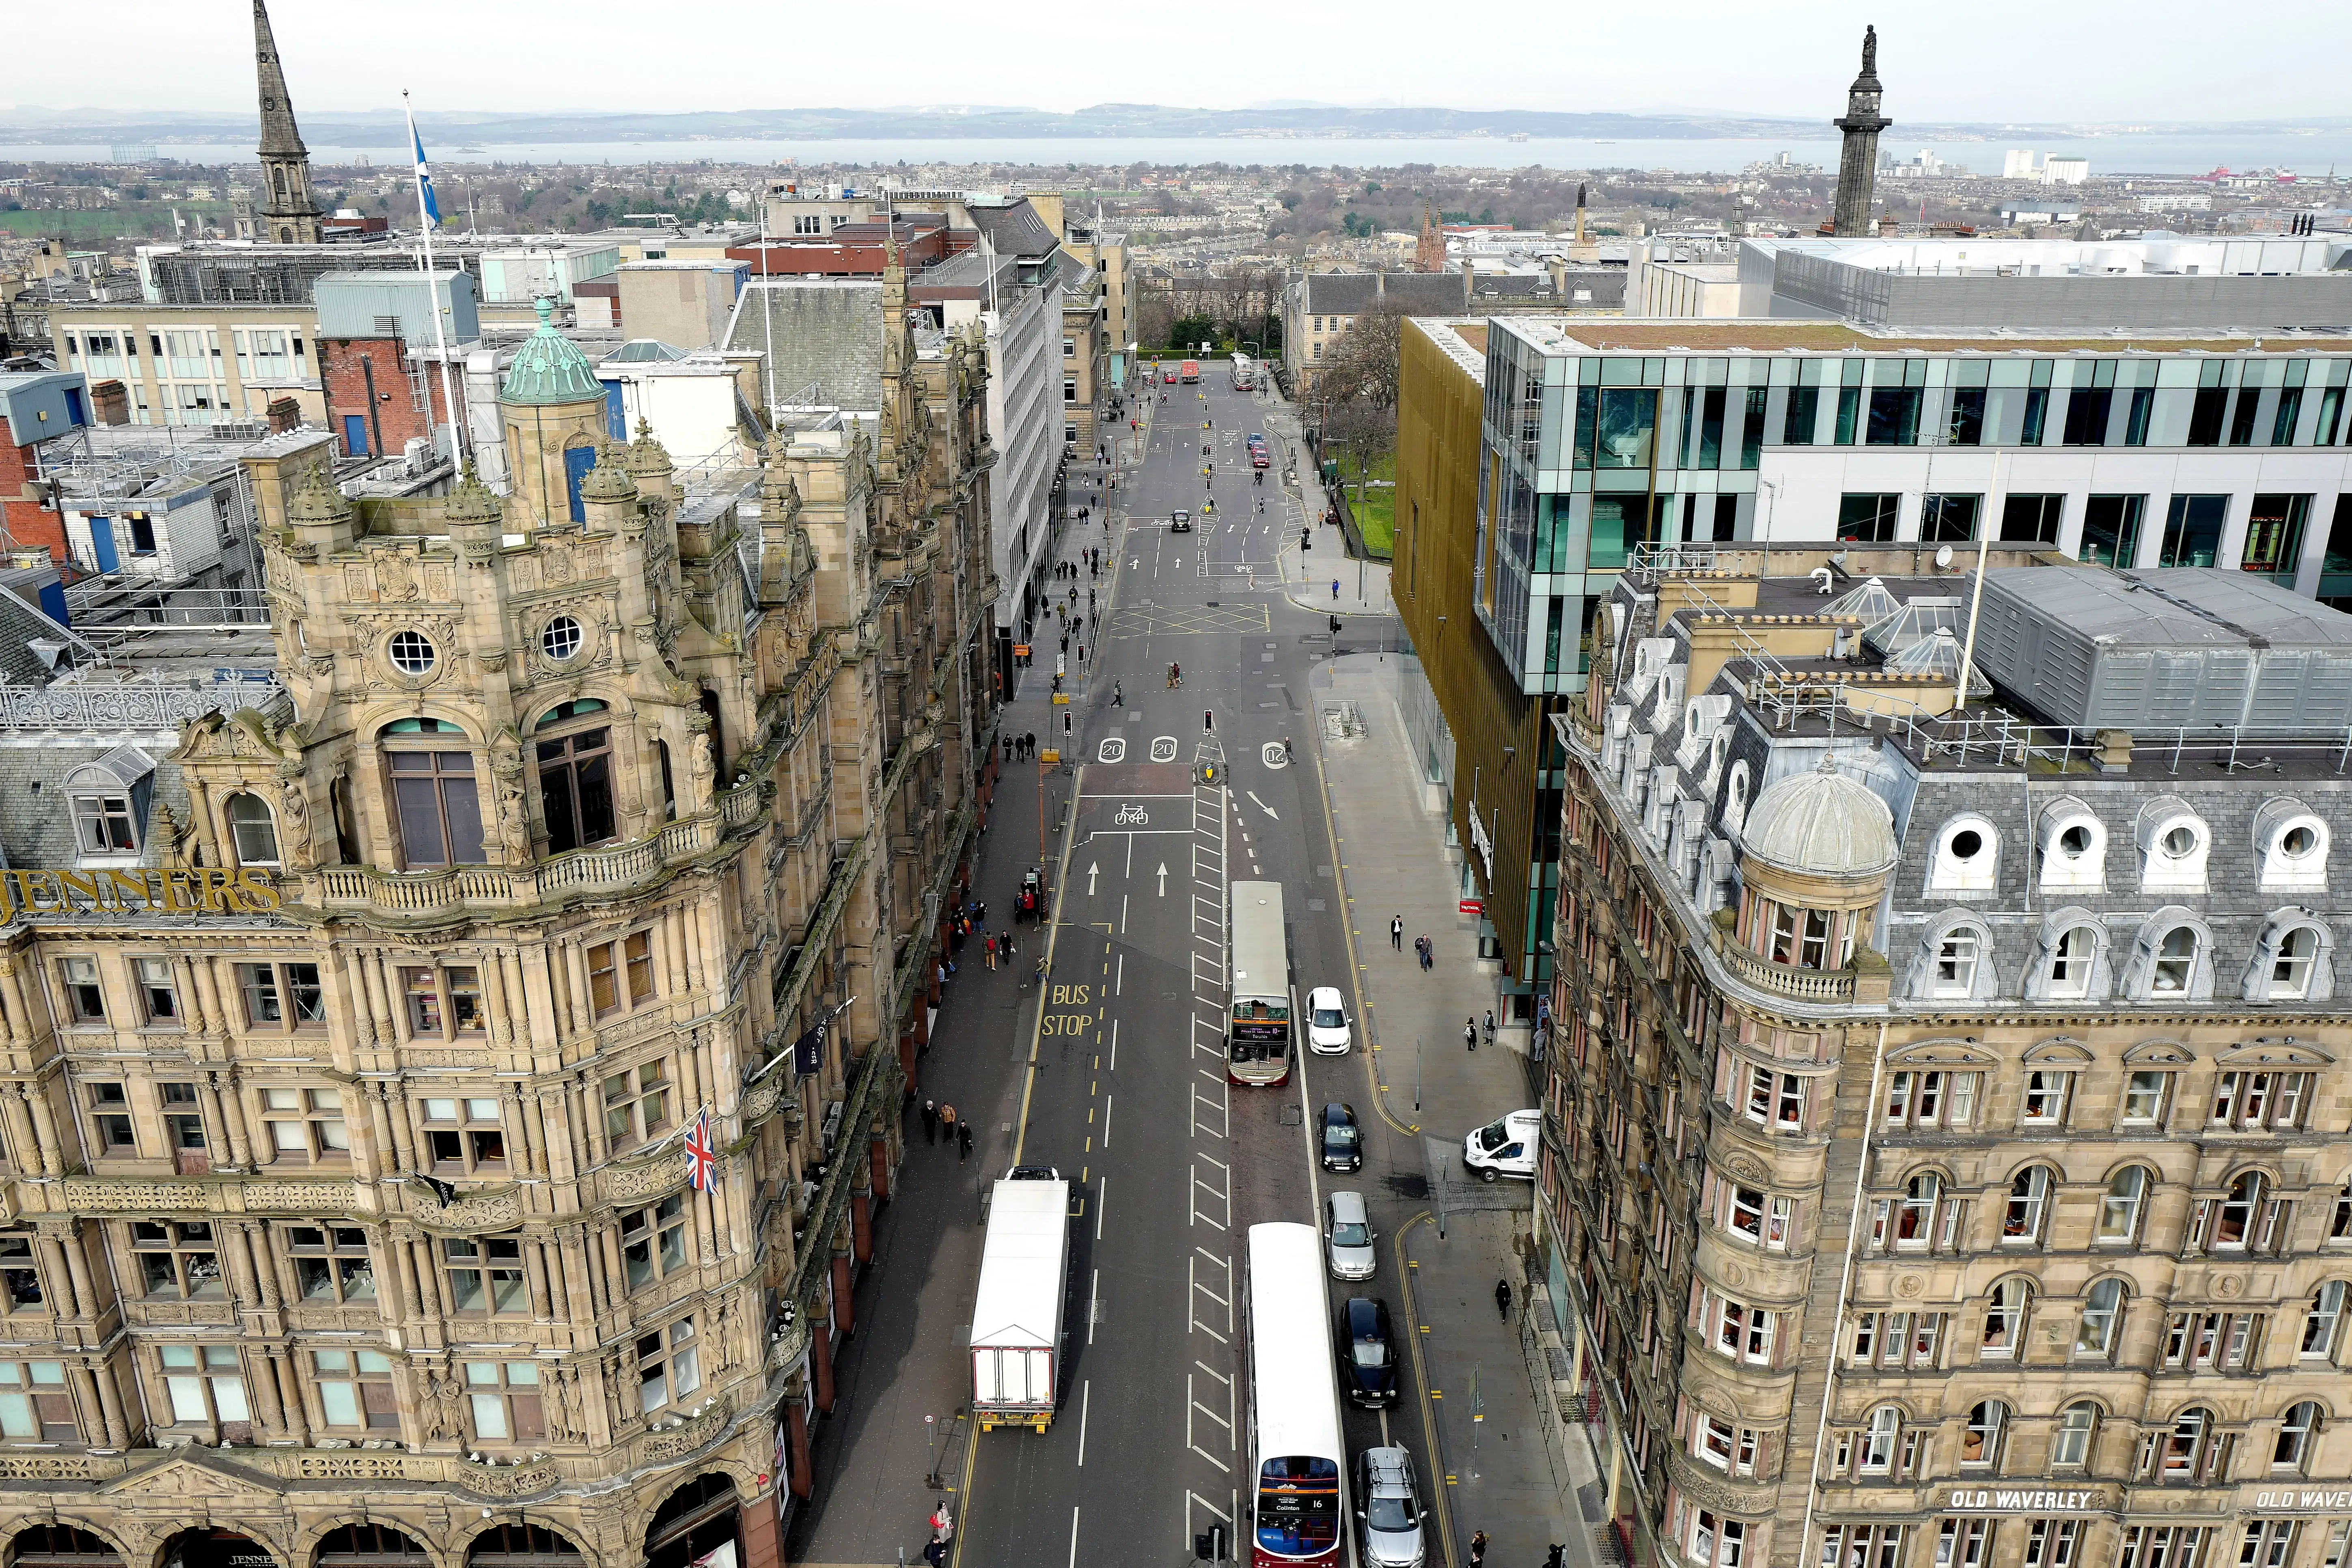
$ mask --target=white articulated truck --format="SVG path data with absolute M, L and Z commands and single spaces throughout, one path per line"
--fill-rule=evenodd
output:
M 1027 1425 L 1042 1435 L 1055 1413 L 1068 1254 L 1069 1183 L 1057 1179 L 1004 1179 L 994 1184 L 971 1335 L 974 1418 L 982 1431 L 998 1425 Z

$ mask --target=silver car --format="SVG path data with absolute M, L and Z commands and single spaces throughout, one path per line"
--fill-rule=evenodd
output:
M 1370 1568 L 1422 1568 L 1425 1561 L 1422 1510 L 1415 1489 L 1411 1456 L 1402 1447 L 1373 1447 L 1358 1455 L 1354 1499 L 1363 1563 Z
M 1329 1268 L 1334 1276 L 1346 1281 L 1371 1279 L 1377 1268 L 1376 1236 L 1370 1225 L 1363 1194 L 1353 1191 L 1333 1191 L 1326 1200 L 1325 1227 Z

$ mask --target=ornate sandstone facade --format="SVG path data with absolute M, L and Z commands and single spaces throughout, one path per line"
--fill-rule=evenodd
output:
M 760 483 L 740 495 L 682 495 L 657 445 L 604 443 L 571 345 L 543 331 L 506 388 L 515 492 L 353 505 L 308 463 L 256 467 L 282 697 L 184 725 L 175 747 L 118 746 L 49 792 L 76 829 L 69 865 L 10 875 L 0 941 L 0 1538 L 16 1564 L 680 1564 L 730 1543 L 738 1563 L 777 1562 L 780 1517 L 811 1485 L 811 1424 L 833 1405 L 831 1360 L 899 1158 L 899 1114 L 926 1026 L 938 947 L 987 803 L 994 700 L 979 637 L 989 599 L 982 356 L 963 339 L 918 332 L 893 278 L 879 419 L 824 416 L 772 436 Z M 687 1136 L 707 1110 L 716 1184 L 698 1191 Z

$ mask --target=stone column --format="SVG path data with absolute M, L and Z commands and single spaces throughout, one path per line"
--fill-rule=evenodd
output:
M 85 1282 L 68 1258 L 66 1242 L 56 1236 L 43 1234 L 36 1237 L 36 1247 L 45 1266 L 44 1270 L 54 1288 L 64 1285 L 61 1317 L 69 1320 L 80 1320 L 92 1315 L 92 1301 L 83 1289 Z
M 840 1333 L 845 1337 L 855 1332 L 855 1310 L 851 1282 L 851 1255 L 845 1251 L 836 1251 L 831 1258 L 832 1297 L 832 1320 Z
M 39 1146 L 27 1104 L 29 1094 L 38 1091 L 25 1083 L 10 1082 L 0 1086 L 0 1121 L 4 1121 L 9 1157 L 21 1173 L 40 1169 Z
M 54 1110 L 45 1084 L 35 1083 L 26 1086 L 26 1100 L 30 1114 L 40 1161 L 40 1174 L 52 1177 L 63 1175 L 64 1168 Z
M 301 1383 L 291 1355 L 282 1348 L 273 1348 L 268 1355 L 268 1364 L 278 1386 L 285 1427 L 298 1444 L 309 1445 L 310 1434 L 303 1401 Z
M 109 1447 L 120 1450 L 129 1446 L 130 1433 L 121 1399 L 121 1394 L 110 1365 L 101 1362 L 93 1371 L 92 1374 Z
M 224 1128 L 233 1161 L 240 1169 L 257 1169 L 260 1163 L 250 1132 L 235 1072 L 218 1069 L 205 1074 L 206 1091 L 212 1098 Z M 268 1152 L 271 1163 L 275 1163 L 275 1146 Z

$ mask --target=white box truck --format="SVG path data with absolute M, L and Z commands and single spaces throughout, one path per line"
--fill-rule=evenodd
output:
M 1069 1184 L 1066 1180 L 1007 1179 L 994 1184 L 971 1335 L 974 1417 L 982 1431 L 998 1425 L 1027 1425 L 1042 1435 L 1055 1412 L 1068 1256 Z

